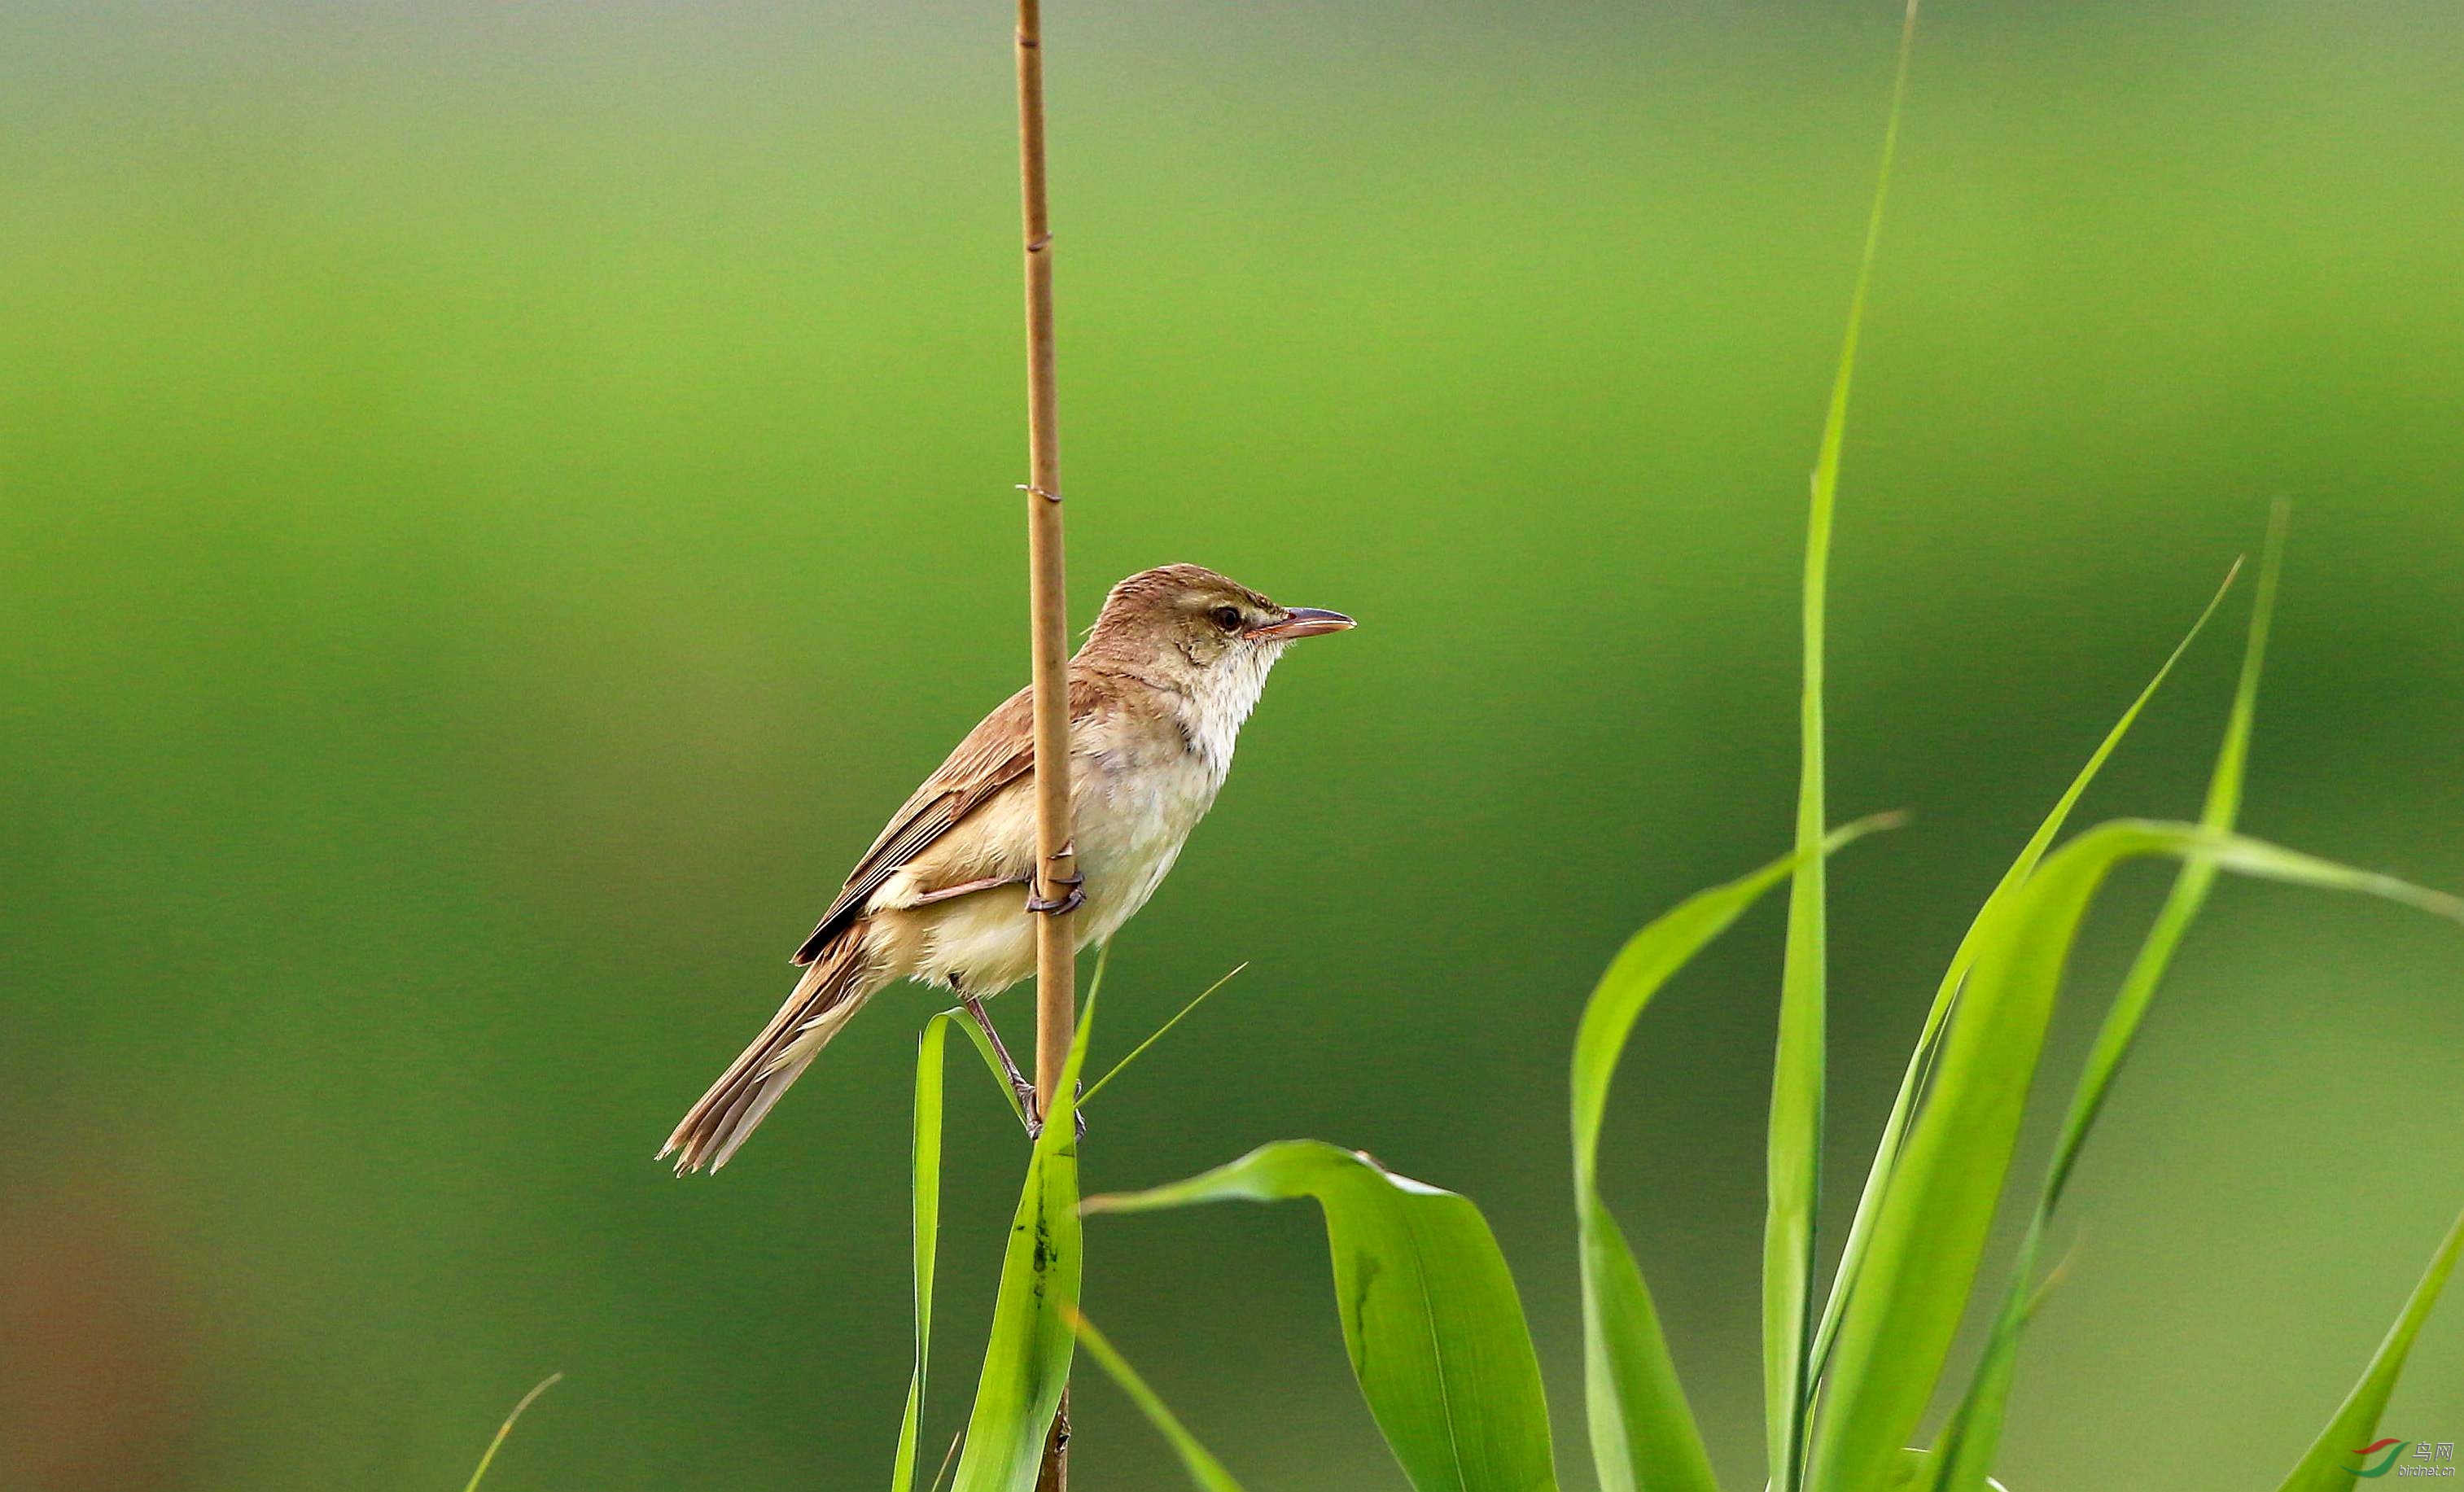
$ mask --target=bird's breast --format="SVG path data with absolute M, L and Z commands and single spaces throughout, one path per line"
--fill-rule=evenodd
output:
M 1074 796 L 1074 834 L 1088 898 L 1085 941 L 1103 941 L 1148 900 L 1172 866 L 1188 836 L 1212 804 L 1223 776 L 1202 756 L 1190 750 L 1177 731 L 1167 726 L 1159 730 L 1118 731 L 1089 742 L 1080 758 Z

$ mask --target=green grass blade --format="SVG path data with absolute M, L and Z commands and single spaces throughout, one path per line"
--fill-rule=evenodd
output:
M 962 1019 L 960 1028 L 968 1037 L 1014 1115 L 1023 1124 L 1025 1119 L 1024 1110 L 989 1040 L 972 1019 Z M 943 1013 L 935 1020 L 964 1018 L 962 1009 Z
M 893 1467 L 891 1492 L 912 1492 L 926 1389 L 937 1250 L 945 1078 L 943 1058 L 948 1028 L 956 1020 L 976 1036 L 990 1064 L 990 1052 L 961 1011 L 941 1011 L 926 1022 L 920 1037 L 915 1077 L 912 1149 L 913 1360 Z M 1006 1094 L 1009 1090 L 1005 1081 L 997 1084 Z
M 1068 1318 L 1077 1306 L 1083 1268 L 1074 1096 L 1096 1011 L 1091 996 L 1083 1008 L 1057 1092 L 1048 1096 L 1045 1125 L 1031 1151 L 1025 1181 L 1005 1249 L 993 1324 L 954 1486 L 956 1492 L 1032 1492 L 1045 1441 L 1065 1389 L 1076 1338 Z
M 1662 985 L 1793 868 L 1793 854 L 1723 886 L 1696 894 L 1635 933 L 1613 960 L 1585 1006 L 1575 1043 L 1571 1084 L 1575 1193 L 1581 1246 L 1588 1418 L 1595 1466 L 1602 1492 L 1715 1492 L 1716 1484 L 1697 1424 L 1681 1386 L 1643 1276 L 1596 1183 L 1597 1151 L 1606 1104 L 1618 1062 L 1638 1019 Z M 1869 820 L 1836 832 L 1822 846 L 1827 854 L 1888 821 Z
M 1111 1344 L 1083 1315 L 1072 1313 L 1081 1343 L 1172 1446 L 1200 1492 L 1243 1492 L 1240 1484 L 1199 1441 Z
M 2097 826 L 2047 858 L 2020 893 L 1993 916 L 1980 938 L 1977 965 L 1946 1039 L 1932 1083 L 1878 1215 L 1864 1271 L 1848 1302 L 1812 1442 L 1812 1485 L 1844 1492 L 1880 1484 L 1910 1439 L 1936 1387 L 1976 1274 L 2069 949 L 2095 892 L 2116 865 L 2139 857 L 2210 858 L 2223 869 L 2303 885 L 2380 895 L 2464 922 L 2464 901 L 2251 840 L 2194 825 L 2122 820 Z
M 536 1385 L 517 1401 L 486 1448 L 473 1475 L 466 1485 L 466 1492 L 476 1492 L 492 1462 L 517 1421 L 532 1403 L 562 1378 L 561 1371 L 552 1373 Z
M 2464 1249 L 2464 1215 L 2459 1215 L 2363 1375 L 2330 1421 L 2281 1485 L 2279 1492 L 2346 1492 L 2356 1484 L 2353 1464 L 2356 1449 L 2370 1442 L 2417 1334 Z
M 1269 1144 L 1232 1163 L 1185 1181 L 1135 1194 L 1091 1198 L 1089 1211 L 1133 1212 L 1216 1201 L 1315 1198 L 1323 1210 L 1330 1244 L 1339 1317 L 1351 1361 L 1374 1417 L 1417 1492 L 1551 1492 L 1556 1487 L 1542 1382 L 1519 1298 L 1486 1221 L 1469 1199 L 1390 1173 L 1366 1156 L 1311 1140 Z
M 1816 1332 L 1813 1357 L 1815 1387 L 1830 1358 L 1841 1311 L 1861 1267 L 1874 1218 L 1938 1049 L 1941 1034 L 1974 961 L 1978 935 L 1991 914 L 2026 882 L 2099 773 L 2217 610 L 2240 570 L 2236 562 L 2210 603 L 2140 693 L 2110 729 L 1991 892 L 1960 942 L 1936 993 L 1886 1122 L 1842 1251 L 1840 1262 Z
M 1112 950 L 1112 942 L 1109 940 L 1098 946 L 1096 960 L 1089 981 L 1087 998 L 1092 1000 L 1100 996 L 1108 968 L 1110 956 Z
M 1898 141 L 1918 10 L 1917 0 L 1907 0 L 1880 167 L 1812 485 L 1802 592 L 1801 759 L 1793 866 L 1768 1141 L 1768 1205 L 1763 1262 L 1763 1327 L 1768 1453 L 1775 1492 L 1798 1492 L 1806 1417 L 1815 1219 L 1819 1202 L 1826 1031 L 1827 870 L 1819 846 L 1826 833 L 1824 680 L 1827 578 L 1837 492 L 1854 369 Z
M 2079 1083 L 1984 1356 L 1943 1441 L 1945 1489 L 1978 1492 L 1996 1457 L 2021 1334 L 2029 1318 L 2033 1277 L 2041 1245 L 2077 1160 L 2177 950 L 2205 903 L 2217 874 L 2213 864 L 2194 859 L 2183 865 L 2096 1038 Z M 2212 831 L 2231 831 L 2237 821 L 2265 653 L 2280 575 L 2289 508 L 2279 502 L 2272 517 L 2232 711 L 2212 772 L 2200 823 Z
M 1214 994 L 1248 966 L 1244 960 L 1192 999 L 1089 1086 L 1078 1100 L 1082 1106 L 1093 1099 L 1100 1090 Z

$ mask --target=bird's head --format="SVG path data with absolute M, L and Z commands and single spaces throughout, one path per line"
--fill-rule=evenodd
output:
M 1353 620 L 1334 611 L 1281 605 L 1261 593 L 1204 567 L 1186 563 L 1157 567 L 1132 576 L 1112 587 L 1093 626 L 1083 656 L 1175 674 L 1262 673 L 1288 642 L 1352 628 Z

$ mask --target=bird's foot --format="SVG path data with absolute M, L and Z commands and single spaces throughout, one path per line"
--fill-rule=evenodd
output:
M 1013 1086 L 1026 1135 L 1031 1143 L 1039 1137 L 1043 1127 L 1039 1097 L 1032 1084 L 1021 1078 L 1015 1081 Z
M 1074 874 L 1067 877 L 1056 877 L 1051 880 L 1054 886 L 1067 888 L 1066 894 L 1056 899 L 1048 899 L 1031 892 L 1024 909 L 1031 912 L 1059 916 L 1075 911 L 1085 903 L 1084 874 Z
M 1040 1105 L 1036 1101 L 1033 1090 L 1030 1086 L 1022 1096 L 1025 1108 L 1027 1133 L 1031 1143 L 1040 1138 L 1044 1126 Z M 1074 1134 L 1077 1140 L 1083 1142 L 1088 1133 L 1088 1123 L 1083 1109 L 1073 1105 Z M 1077 1086 L 1077 1091 L 1083 1095 L 1085 1086 L 1082 1081 Z

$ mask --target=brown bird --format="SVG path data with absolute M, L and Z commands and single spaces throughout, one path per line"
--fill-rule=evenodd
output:
M 1080 884 L 1050 907 L 1030 899 L 1035 855 L 1030 691 L 1020 691 L 979 723 L 891 820 L 793 960 L 805 971 L 778 1013 L 676 1127 L 660 1154 L 675 1153 L 677 1173 L 722 1167 L 817 1054 L 874 994 L 904 976 L 951 989 L 991 1039 L 1030 1114 L 1034 1095 L 985 1018 L 981 1002 L 1035 970 L 1034 911 L 1072 911 L 1076 946 L 1106 941 L 1155 891 L 1225 779 L 1239 730 L 1255 706 L 1269 671 L 1289 641 L 1352 628 L 1353 620 L 1337 612 L 1286 606 L 1199 565 L 1174 564 L 1135 574 L 1112 588 L 1086 643 L 1068 664 L 1073 845 Z

